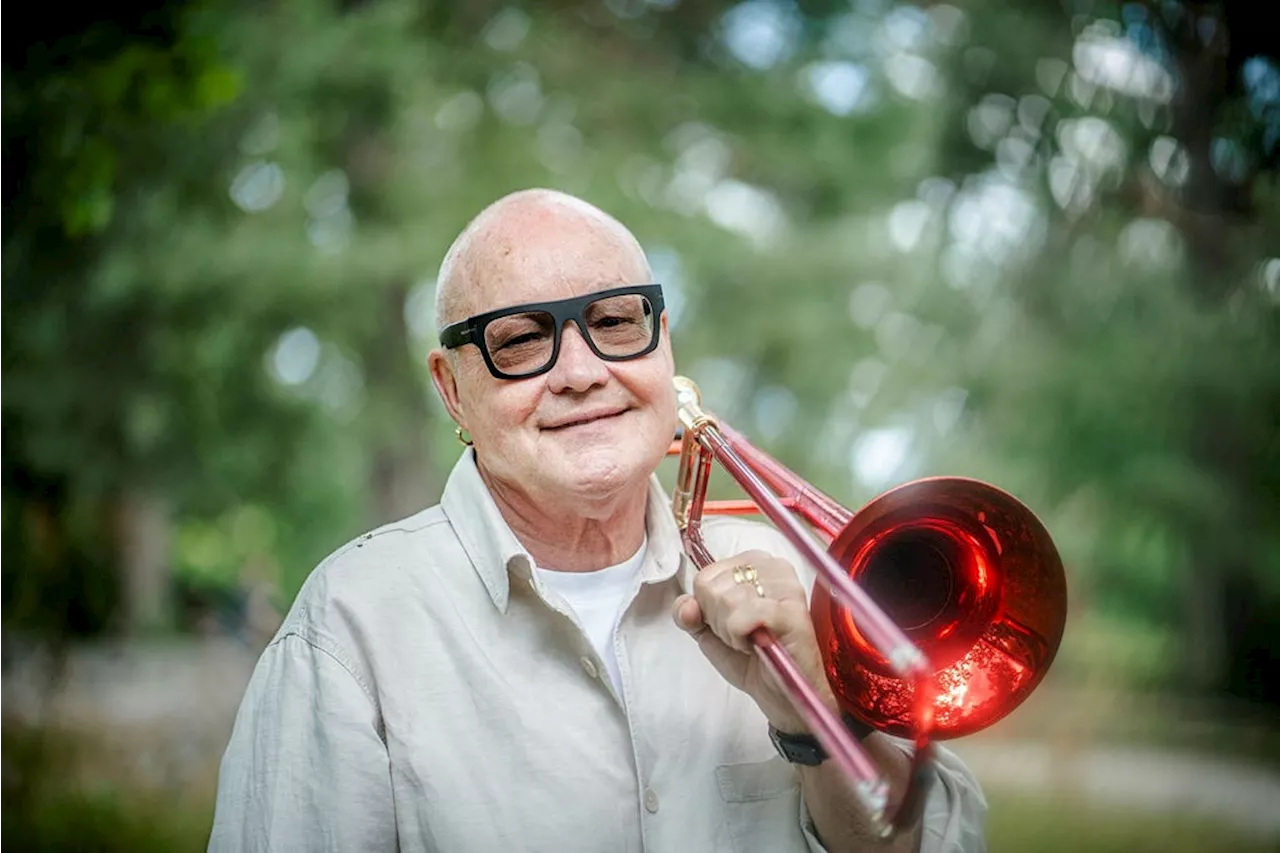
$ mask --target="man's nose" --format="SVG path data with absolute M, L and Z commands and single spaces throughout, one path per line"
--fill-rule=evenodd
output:
M 604 384 L 609 378 L 608 366 L 592 350 L 575 323 L 569 320 L 563 330 L 560 348 L 556 363 L 548 375 L 549 389 L 557 393 L 566 391 L 583 392 L 596 385 Z

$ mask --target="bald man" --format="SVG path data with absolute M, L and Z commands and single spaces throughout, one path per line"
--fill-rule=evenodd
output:
M 806 602 L 813 578 L 773 527 L 739 519 L 714 519 L 705 525 L 705 539 L 719 561 L 698 572 L 684 554 L 666 494 L 654 474 L 676 428 L 673 362 L 662 293 L 634 236 L 615 219 L 578 199 L 541 189 L 499 199 L 470 223 L 446 254 L 438 280 L 437 309 L 441 346 L 429 355 L 431 377 L 464 445 L 438 505 L 364 535 L 336 551 L 313 572 L 254 672 L 222 764 L 211 850 L 492 851 L 980 851 L 985 804 L 975 781 L 953 754 L 941 749 L 922 820 L 886 846 L 872 840 L 849 790 L 750 648 L 750 633 L 769 628 L 834 710 Z M 905 780 L 909 744 L 872 732 L 863 742 L 900 791 Z

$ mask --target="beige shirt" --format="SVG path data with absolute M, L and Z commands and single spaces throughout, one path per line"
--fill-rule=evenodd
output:
M 689 853 L 693 851 L 822 851 L 803 803 L 795 769 L 775 754 L 765 719 L 750 697 L 728 685 L 671 619 L 672 601 L 689 586 L 694 568 L 684 555 L 666 494 L 653 478 L 647 515 L 648 547 L 631 599 L 613 635 L 623 694 L 617 695 L 598 656 L 560 597 L 537 581 L 530 558 L 505 523 L 467 450 L 449 477 L 440 505 L 361 536 L 326 559 L 309 577 L 277 635 L 256 666 L 221 765 L 211 851 L 494 851 Z M 982 851 L 986 805 L 976 781 L 953 754 L 940 749 L 937 779 L 926 806 L 924 853 Z M 719 557 L 758 547 L 799 562 L 781 535 L 764 523 L 720 518 L 705 524 L 707 543 Z

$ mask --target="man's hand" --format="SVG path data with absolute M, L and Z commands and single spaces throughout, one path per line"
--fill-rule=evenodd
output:
M 824 672 L 805 590 L 790 563 L 760 551 L 751 551 L 709 565 L 695 576 L 692 595 L 681 595 L 672 606 L 677 625 L 696 638 L 703 653 L 726 680 L 752 697 L 775 728 L 788 733 L 807 733 L 808 729 L 751 645 L 750 634 L 761 626 L 771 631 L 831 710 L 839 710 Z M 879 853 L 917 853 L 922 831 L 919 822 L 887 846 L 872 836 L 852 788 L 834 761 L 816 767 L 800 766 L 798 772 L 806 806 L 824 846 L 831 851 L 875 851 Z M 905 788 L 910 761 L 905 753 L 889 740 L 876 733 L 863 742 L 871 757 L 884 771 L 898 797 Z M 746 565 L 752 566 L 763 597 L 742 571 Z
M 799 733 L 809 730 L 752 646 L 750 635 L 760 627 L 769 629 L 832 710 L 838 708 L 824 673 L 804 587 L 790 563 L 761 551 L 751 551 L 709 565 L 696 574 L 692 595 L 679 596 L 672 611 L 677 625 L 696 639 L 702 652 L 726 680 L 752 697 L 771 723 L 782 732 Z M 746 566 L 755 568 L 755 584 L 743 576 Z

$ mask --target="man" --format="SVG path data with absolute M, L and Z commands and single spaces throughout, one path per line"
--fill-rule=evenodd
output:
M 626 851 L 981 851 L 985 804 L 976 783 L 954 756 L 942 750 L 922 822 L 885 847 L 869 839 L 862 817 L 833 763 L 789 764 L 771 740 L 770 726 L 787 738 L 804 737 L 804 725 L 752 653 L 747 636 L 759 625 L 770 628 L 833 707 L 793 553 L 772 526 L 720 518 L 706 524 L 706 540 L 720 561 L 698 573 L 684 555 L 666 495 L 653 475 L 676 429 L 673 360 L 661 295 L 635 237 L 613 218 L 575 198 L 537 189 L 505 197 L 480 214 L 449 249 L 438 280 L 437 316 L 443 346 L 428 357 L 433 382 L 466 444 L 437 506 L 358 538 L 332 555 L 311 575 L 249 684 L 221 770 L 211 850 Z M 901 790 L 908 761 L 902 744 L 876 732 L 864 744 Z

